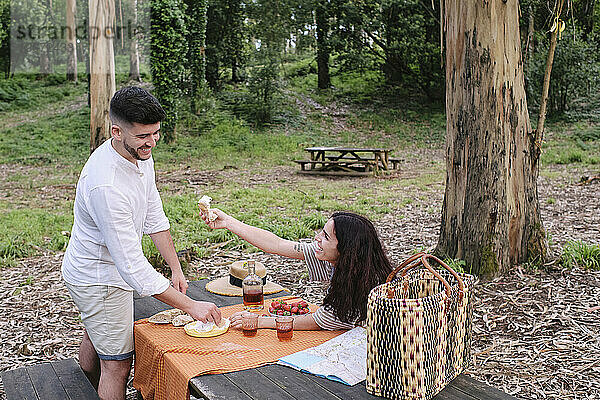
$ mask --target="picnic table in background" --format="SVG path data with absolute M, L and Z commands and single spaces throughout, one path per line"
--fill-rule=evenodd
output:
M 381 171 L 385 171 L 397 168 L 400 161 L 400 159 L 389 157 L 391 150 L 380 148 L 329 147 L 310 147 L 305 149 L 309 154 L 309 160 L 295 160 L 301 167 L 300 173 L 311 174 L 360 176 L 377 174 Z
M 190 380 L 189 387 L 192 399 L 200 398 L 212 400 L 251 399 L 261 400 L 268 399 L 299 399 L 303 398 L 341 400 L 339 399 L 373 400 L 382 398 L 367 394 L 364 382 L 350 386 L 283 366 L 273 364 L 251 369 L 223 374 L 201 375 Z M 441 392 L 432 400 L 516 400 L 516 398 L 462 374 L 453 381 Z M 213 302 L 219 307 L 241 303 L 241 298 L 216 295 L 205 290 L 206 281 L 191 281 L 187 294 L 193 299 Z M 135 320 L 146 318 L 159 311 L 172 308 L 152 297 L 141 297 L 136 295 L 134 299 Z M 282 292 L 264 297 L 271 298 L 282 296 Z

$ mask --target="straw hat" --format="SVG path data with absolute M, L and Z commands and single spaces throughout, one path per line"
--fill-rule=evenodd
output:
M 247 265 L 247 261 L 236 261 L 229 266 L 229 276 L 218 278 L 206 284 L 206 289 L 210 292 L 222 295 L 231 296 L 242 296 L 242 281 L 248 274 Z M 263 279 L 263 294 L 269 294 L 276 293 L 287 289 L 277 284 L 267 280 L 267 272 L 265 266 L 259 262 L 255 262 L 255 271 L 257 275 Z

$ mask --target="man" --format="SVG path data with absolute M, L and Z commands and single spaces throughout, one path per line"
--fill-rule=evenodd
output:
M 74 222 L 71 238 L 63 260 L 62 273 L 67 287 L 80 312 L 85 331 L 79 354 L 81 367 L 97 390 L 100 397 L 107 400 L 124 399 L 134 349 L 133 332 L 133 289 L 141 295 L 150 295 L 176 308 L 184 310 L 197 320 L 220 322 L 220 313 L 214 304 L 192 300 L 185 295 L 188 286 L 180 265 L 169 230 L 170 226 L 162 207 L 162 203 L 156 187 L 153 161 L 151 152 L 159 140 L 160 123 L 166 114 L 155 98 L 145 90 L 137 87 L 127 87 L 116 92 L 110 103 L 111 132 L 112 138 L 101 145 L 90 156 L 81 173 L 77 186 L 74 208 Z M 148 234 L 172 270 L 172 284 L 152 267 L 142 252 L 141 240 L 144 233 Z

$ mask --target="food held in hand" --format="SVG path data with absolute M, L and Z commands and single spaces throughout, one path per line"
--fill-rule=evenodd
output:
M 207 217 L 210 223 L 214 221 L 218 218 L 216 214 L 212 211 L 210 209 L 210 203 L 213 199 L 209 196 L 203 195 L 198 202 L 198 205 L 200 209 Z

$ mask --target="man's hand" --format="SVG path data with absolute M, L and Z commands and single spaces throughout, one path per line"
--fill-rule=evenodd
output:
M 199 320 L 203 322 L 209 322 L 213 321 L 218 325 L 221 321 L 221 314 L 219 310 L 214 303 L 199 301 L 195 301 L 191 309 L 187 311 L 195 320 Z
M 173 268 L 172 271 L 172 286 L 178 291 L 184 294 L 186 294 L 187 288 L 188 288 L 188 284 L 186 279 L 180 267 L 178 270 L 173 271 Z

